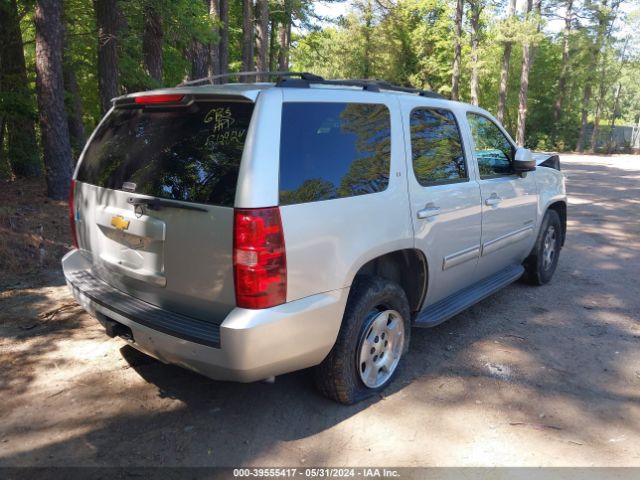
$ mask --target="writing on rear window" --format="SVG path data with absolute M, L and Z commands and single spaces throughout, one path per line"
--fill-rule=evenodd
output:
M 379 104 L 290 102 L 283 104 L 280 152 L 280 204 L 284 205 L 335 199 L 379 192 L 386 189 L 389 181 L 391 141 L 390 134 L 390 115 L 387 107 Z
M 77 180 L 102 187 L 119 190 L 127 190 L 127 185 L 135 184 L 135 192 L 162 198 L 226 206 L 233 206 L 240 162 L 253 109 L 253 103 L 225 101 L 196 102 L 187 108 L 116 108 L 98 129 L 88 147 L 79 169 Z
M 210 123 L 214 133 L 207 138 L 208 145 L 213 148 L 217 145 L 227 145 L 236 142 L 243 142 L 247 132 L 246 128 L 235 128 L 233 127 L 236 122 L 233 113 L 229 107 L 218 107 L 210 110 L 206 115 L 204 119 L 204 123 Z

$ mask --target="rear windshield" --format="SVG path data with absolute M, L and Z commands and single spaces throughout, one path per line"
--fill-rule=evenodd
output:
M 169 199 L 233 207 L 239 167 L 247 132 L 253 109 L 253 103 L 237 101 L 196 102 L 187 108 L 118 108 L 113 111 L 97 131 L 86 151 L 78 171 L 77 180 L 109 189 L 132 191 L 142 194 Z

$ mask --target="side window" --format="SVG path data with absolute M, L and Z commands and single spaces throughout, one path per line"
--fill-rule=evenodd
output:
M 495 176 L 501 176 L 513 174 L 511 163 L 513 156 L 513 146 L 496 124 L 486 117 L 481 115 L 469 112 L 467 116 L 473 139 L 476 157 L 478 162 L 480 177 L 485 178 Z
M 390 113 L 386 106 L 378 104 L 289 102 L 283 104 L 280 150 L 279 185 L 280 204 L 284 205 L 325 200 L 380 192 L 387 188 L 390 174 Z
M 453 113 L 447 110 L 432 108 L 416 108 L 411 113 L 410 124 L 413 168 L 417 181 L 423 186 L 467 180 L 468 176 L 459 129 Z

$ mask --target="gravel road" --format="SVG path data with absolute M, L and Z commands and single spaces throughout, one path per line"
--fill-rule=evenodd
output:
M 176 367 L 167 366 L 136 352 L 118 339 L 109 339 L 95 321 L 75 307 L 59 274 L 49 275 L 43 288 L 15 288 L 0 293 L 0 466 L 34 465 L 201 466 L 552 466 L 640 466 L 640 156 L 586 157 L 570 155 L 562 157 L 569 193 L 569 233 L 553 283 L 537 289 L 518 282 L 436 328 L 414 330 L 411 349 L 393 386 L 382 396 L 348 408 L 333 403 L 315 394 L 308 371 L 282 376 L 273 383 L 239 384 L 215 382 Z

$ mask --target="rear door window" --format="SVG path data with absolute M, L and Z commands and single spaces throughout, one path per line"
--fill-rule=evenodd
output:
M 333 199 L 375 193 L 386 189 L 389 181 L 391 141 L 390 134 L 390 113 L 386 106 L 379 104 L 290 102 L 283 105 L 282 118 L 279 177 L 280 204 L 284 205 Z
M 98 129 L 87 149 L 78 171 L 77 180 L 109 189 L 133 191 L 142 194 L 169 199 L 233 207 L 240 162 L 253 109 L 253 103 L 240 101 L 198 101 L 187 107 L 116 108 Z
M 412 163 L 416 178 L 422 186 L 468 181 L 468 176 L 460 133 L 454 114 L 450 111 L 437 108 L 416 108 L 411 113 L 410 123 L 411 133 Z

